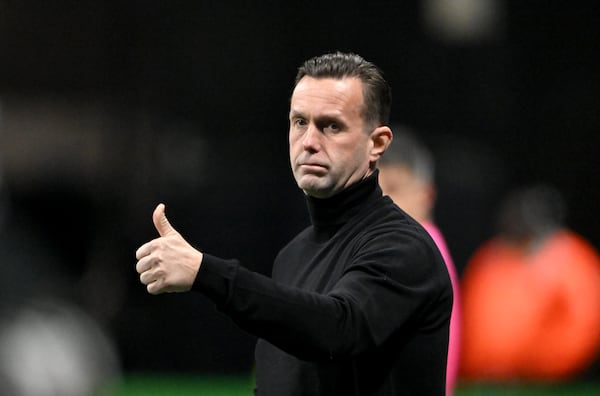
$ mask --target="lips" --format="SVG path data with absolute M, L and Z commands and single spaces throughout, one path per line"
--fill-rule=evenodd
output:
M 302 163 L 299 163 L 299 166 L 308 166 L 321 167 L 325 168 L 326 166 L 322 164 L 318 163 L 310 162 L 306 162 Z
M 314 162 L 300 162 L 298 165 L 301 167 L 314 167 L 323 168 L 327 168 L 327 166 L 323 164 Z
M 316 172 L 321 173 L 327 170 L 327 166 L 317 163 L 310 163 L 306 162 L 308 163 L 299 163 L 298 166 L 300 169 L 306 172 L 312 173 Z

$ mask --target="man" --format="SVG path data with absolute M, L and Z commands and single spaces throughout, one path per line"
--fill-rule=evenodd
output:
M 452 395 L 458 375 L 459 358 L 461 331 L 461 313 L 459 303 L 459 278 L 443 234 L 433 221 L 433 214 L 436 197 L 434 174 L 435 169 L 433 155 L 427 147 L 417 139 L 415 135 L 405 127 L 394 126 L 394 140 L 380 162 L 380 183 L 383 193 L 389 196 L 394 202 L 422 225 L 432 237 L 441 252 L 448 269 L 453 288 L 454 300 L 451 317 L 446 382 L 446 396 Z
M 391 142 L 392 132 L 387 125 L 391 103 L 391 90 L 377 67 L 354 54 L 332 53 L 308 60 L 299 68 L 290 104 L 289 146 L 291 167 L 298 186 L 304 191 L 312 224 L 293 239 L 276 257 L 271 278 L 247 270 L 235 260 L 224 260 L 193 249 L 169 223 L 160 204 L 152 217 L 160 237 L 141 246 L 136 253 L 138 274 L 151 294 L 195 290 L 213 300 L 219 308 L 241 327 L 259 338 L 256 348 L 256 395 L 440 395 L 444 393 L 449 320 L 452 303 L 451 283 L 441 255 L 426 231 L 382 194 L 378 184 L 377 162 Z
M 511 192 L 502 200 L 497 216 L 497 228 L 495 234 L 479 246 L 468 261 L 462 282 L 464 301 L 464 340 L 461 357 L 461 377 L 466 381 L 535 381 L 558 382 L 576 379 L 598 358 L 600 350 L 600 254 L 592 244 L 576 231 L 568 227 L 565 221 L 567 208 L 561 193 L 551 185 L 527 185 Z

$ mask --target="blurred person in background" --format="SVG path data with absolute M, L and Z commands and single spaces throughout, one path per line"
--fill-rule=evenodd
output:
M 23 210 L 18 210 L 10 190 L 3 176 L 3 162 L 0 156 L 0 268 L 3 272 L 0 281 L 0 394 L 14 396 L 94 396 L 117 385 L 121 374 L 119 355 L 112 340 L 94 318 L 83 309 L 77 301 L 75 280 L 64 273 L 57 250 L 33 219 Z M 3 125 L 0 117 L 0 133 Z
M 475 252 L 467 265 L 462 282 L 463 312 L 463 347 L 461 355 L 461 377 L 467 380 L 563 380 L 571 378 L 585 370 L 593 361 L 600 349 L 600 256 L 591 244 L 564 224 L 566 209 L 562 196 L 555 188 L 547 185 L 533 185 L 512 192 L 504 201 L 498 216 L 498 234 L 484 243 Z
M 139 279 L 151 294 L 193 290 L 203 293 L 242 328 L 259 338 L 256 351 L 256 395 L 383 395 L 406 394 L 439 395 L 444 394 L 452 290 L 448 272 L 438 248 L 424 229 L 383 195 L 379 186 L 377 164 L 392 139 L 392 132 L 388 125 L 391 102 L 391 90 L 378 68 L 358 55 L 337 52 L 307 60 L 298 70 L 290 103 L 289 151 L 292 170 L 298 186 L 305 194 L 312 225 L 305 229 L 280 251 L 273 266 L 272 278 L 247 270 L 236 260 L 224 260 L 196 250 L 169 224 L 162 203 L 154 211 L 153 220 L 160 237 L 142 245 L 136 252 Z
M 436 188 L 434 176 L 435 168 L 435 163 L 432 152 L 416 136 L 409 128 L 401 125 L 393 125 L 394 140 L 381 159 L 379 164 L 380 174 L 379 179 L 383 194 L 387 195 L 401 208 L 421 224 L 432 237 L 442 254 L 450 276 L 454 297 L 450 327 L 450 337 L 448 353 L 447 378 L 447 384 L 446 395 L 453 395 L 458 369 L 461 331 L 459 282 L 457 271 L 442 233 L 434 223 L 433 216 L 436 197 Z
M 119 357 L 113 342 L 90 316 L 71 302 L 47 296 L 41 296 L 11 310 L 5 310 L 0 318 L 0 382 L 2 386 L 0 394 L 14 396 L 94 396 L 118 387 L 121 375 Z

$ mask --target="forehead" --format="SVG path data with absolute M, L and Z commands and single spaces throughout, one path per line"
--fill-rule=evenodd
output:
M 341 79 L 325 78 L 317 78 L 305 76 L 297 84 L 293 92 L 291 100 L 291 111 L 296 111 L 301 112 L 319 110 L 326 112 L 341 112 L 360 116 L 363 102 L 362 85 L 361 81 L 357 78 L 353 77 L 349 77 Z

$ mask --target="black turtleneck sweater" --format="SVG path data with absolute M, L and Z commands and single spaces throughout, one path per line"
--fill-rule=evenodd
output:
M 271 278 L 246 270 L 236 260 L 224 260 L 205 254 L 193 288 L 208 296 L 241 327 L 259 338 L 256 348 L 256 394 L 265 396 L 322 395 L 443 395 L 445 391 L 445 374 L 452 295 L 451 285 L 445 264 L 435 244 L 423 228 L 381 193 L 376 173 L 328 199 L 306 198 L 312 224 L 293 239 L 276 257 Z

